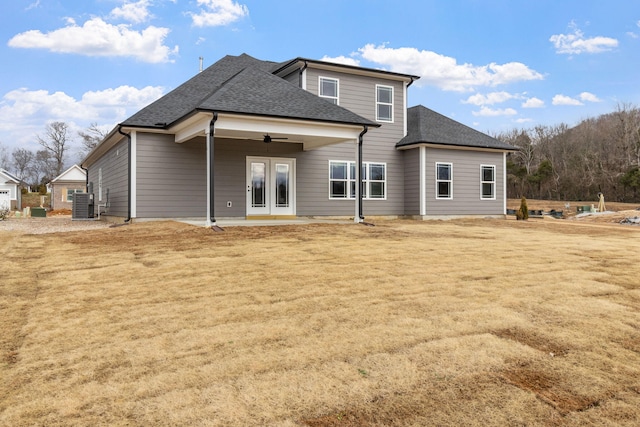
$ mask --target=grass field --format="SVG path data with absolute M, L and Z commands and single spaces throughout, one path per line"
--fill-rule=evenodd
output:
M 547 220 L 521 222 L 489 219 L 440 222 L 379 221 L 374 228 L 356 225 L 319 225 L 229 228 L 223 233 L 171 222 L 145 223 L 93 231 L 37 235 L 0 233 L 0 425 L 86 426 L 90 425 L 265 426 L 535 426 L 638 426 L 640 419 L 640 227 Z

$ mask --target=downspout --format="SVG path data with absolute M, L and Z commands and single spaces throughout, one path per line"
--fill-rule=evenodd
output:
M 299 74 L 299 87 L 305 89 L 307 89 L 303 87 L 303 74 L 306 69 L 307 69 L 308 65 L 308 61 L 304 61 L 304 66 L 300 69 Z
M 86 177 L 85 182 L 85 190 L 88 194 L 89 192 L 89 175 L 88 177 L 89 172 L 88 169 L 80 165 L 80 168 L 84 170 L 85 172 Z
M 89 173 L 88 169 L 83 167 L 81 163 L 80 165 L 80 168 L 85 171 L 85 192 L 88 193 L 89 193 Z M 93 194 L 89 195 L 90 199 L 93 203 L 95 203 Z M 51 199 L 53 199 L 53 187 L 52 190 L 52 195 Z
M 132 159 L 131 146 L 132 148 L 131 139 L 131 134 L 124 133 L 122 130 L 122 125 L 118 125 L 118 132 L 126 137 L 128 141 L 128 179 L 127 177 L 128 185 L 128 200 L 127 217 L 124 222 L 129 223 L 131 219 L 131 207 L 132 199 L 131 201 L 132 187 L 131 177 L 132 165 Z
M 362 156 L 363 136 L 368 132 L 368 126 L 365 125 L 362 132 L 359 134 L 358 141 L 358 166 L 357 172 L 358 180 L 357 184 L 358 202 L 358 214 L 359 222 L 364 222 L 363 208 L 362 185 Z
M 215 123 L 218 118 L 218 113 L 214 112 L 209 128 L 209 199 L 210 221 L 212 227 L 217 227 L 215 216 L 215 209 L 214 207 L 215 203 L 214 170 L 214 129 Z

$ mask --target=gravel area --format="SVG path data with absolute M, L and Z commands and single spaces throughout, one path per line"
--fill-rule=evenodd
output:
M 54 216 L 56 217 L 36 218 L 15 218 L 13 217 L 0 221 L 0 233 L 6 231 L 23 233 L 28 234 L 39 234 L 54 233 L 107 228 L 112 224 L 105 221 L 73 221 L 70 216 Z

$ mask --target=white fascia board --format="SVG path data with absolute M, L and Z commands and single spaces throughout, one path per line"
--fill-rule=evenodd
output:
M 328 145 L 356 140 L 364 126 L 324 122 L 245 115 L 220 113 L 214 127 L 215 136 L 220 138 L 262 140 L 265 134 L 269 134 L 275 137 L 287 137 L 287 140 L 277 141 L 284 143 L 301 143 L 305 151 Z M 208 135 L 212 113 L 206 112 L 201 112 L 167 130 L 175 135 L 175 143 L 182 143 L 195 137 Z
M 209 125 L 213 115 L 212 113 L 199 112 L 193 116 L 181 122 L 177 125 L 168 130 L 175 135 L 175 143 L 182 143 L 197 136 L 205 136 L 209 129 Z
M 444 149 L 456 150 L 465 151 L 476 151 L 498 153 L 502 152 L 506 153 L 515 151 L 517 150 L 511 150 L 496 148 L 477 147 L 471 146 L 460 146 L 444 144 L 422 143 L 418 144 L 414 144 L 406 146 L 397 147 L 398 150 L 407 150 L 422 147 Z
M 221 114 L 216 122 L 215 129 L 216 136 L 227 138 L 235 138 L 261 140 L 266 133 L 274 137 L 286 137 L 290 139 L 278 142 L 302 143 L 305 150 L 311 149 L 346 141 L 356 141 L 364 126 L 359 125 L 351 125 L 290 119 L 284 119 L 268 117 Z

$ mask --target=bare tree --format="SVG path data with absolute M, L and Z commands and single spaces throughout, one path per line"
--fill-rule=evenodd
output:
M 69 141 L 67 136 L 68 126 L 65 122 L 52 122 L 46 126 L 46 134 L 44 138 L 37 136 L 38 143 L 51 155 L 55 165 L 55 174 L 52 178 L 58 175 L 63 171 L 64 167 L 65 152 Z
M 3 146 L 2 142 L 0 140 L 0 168 L 7 170 L 11 169 L 10 168 L 9 155 L 8 149 L 7 148 Z
M 30 173 L 32 169 L 34 157 L 34 153 L 26 148 L 18 148 L 13 150 L 12 154 L 13 162 L 13 169 L 19 179 L 26 182 Z
M 37 186 L 50 181 L 60 173 L 56 173 L 56 161 L 53 160 L 50 154 L 47 150 L 40 150 L 36 152 L 33 162 L 32 174 L 33 184 Z
M 97 123 L 93 122 L 85 131 L 79 131 L 78 134 L 81 138 L 82 148 L 84 153 L 87 154 L 105 138 L 108 133 L 104 131 L 98 127 Z

